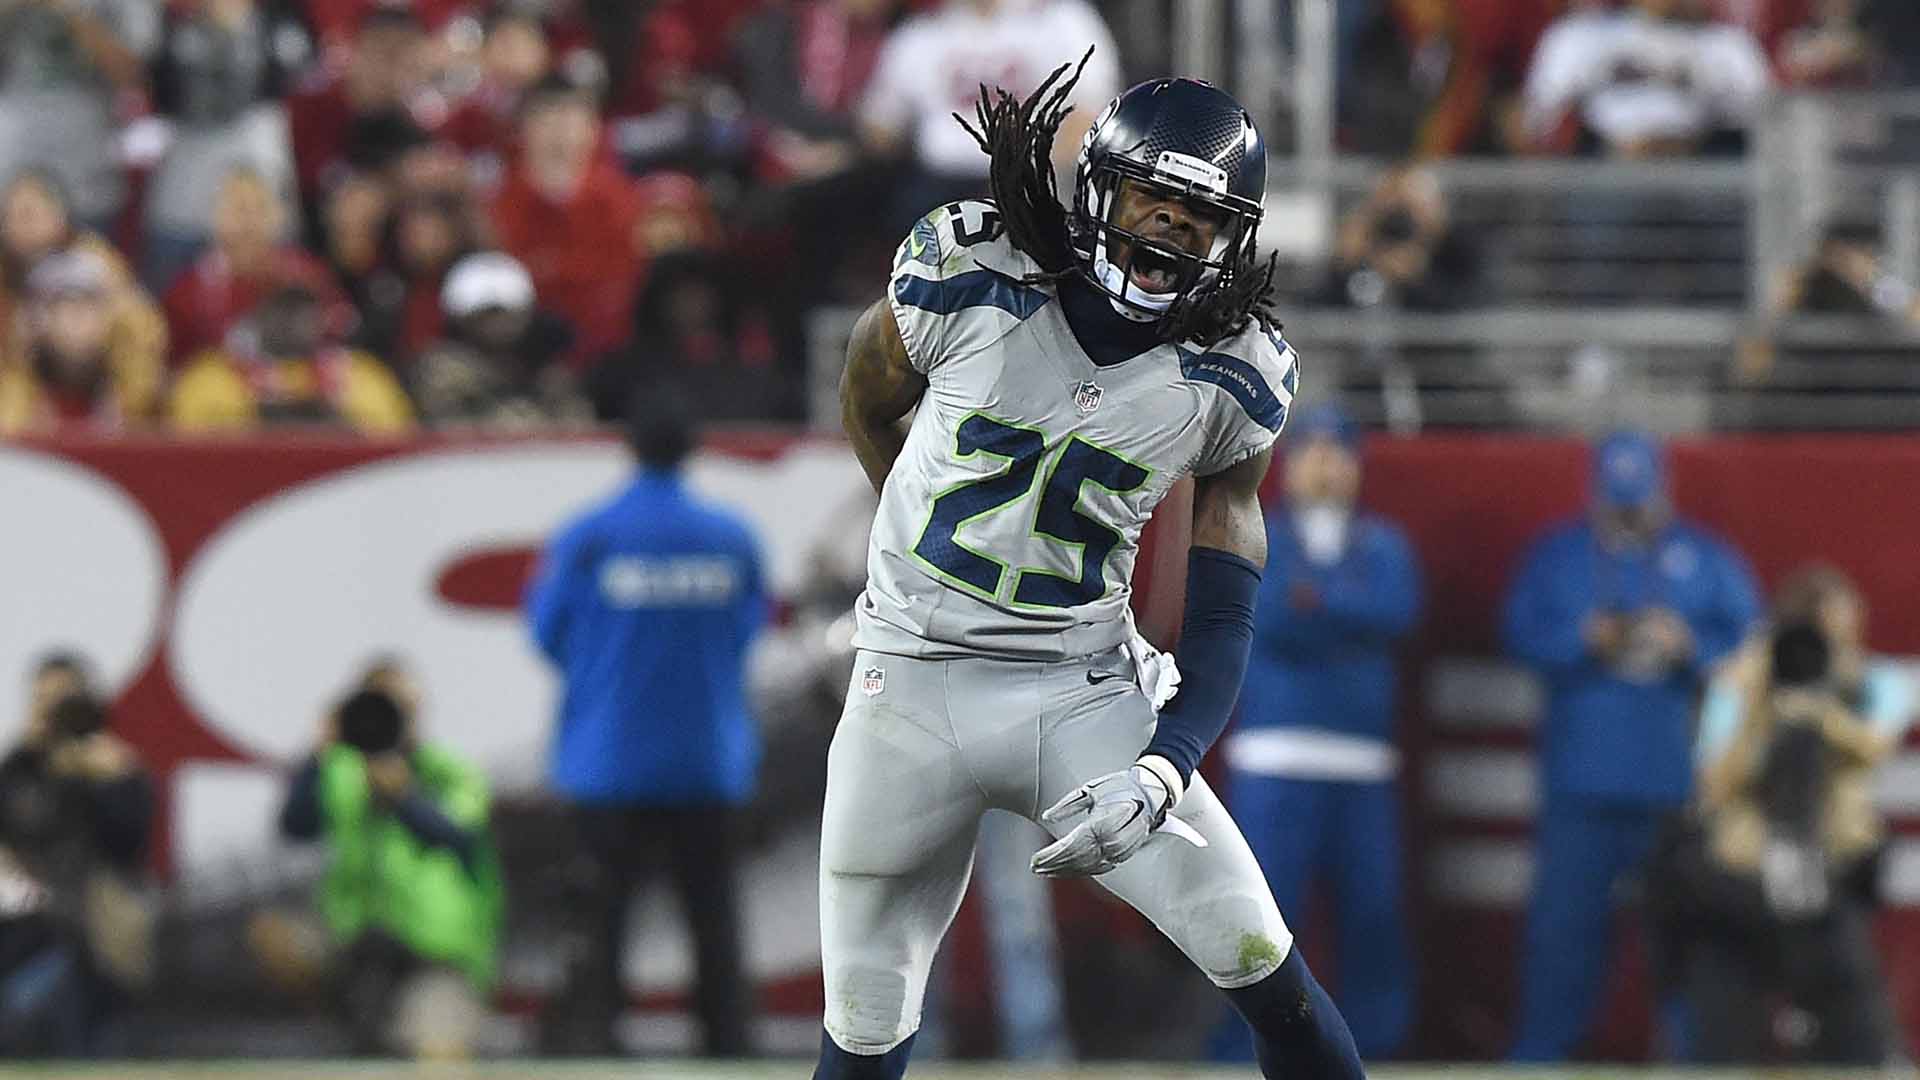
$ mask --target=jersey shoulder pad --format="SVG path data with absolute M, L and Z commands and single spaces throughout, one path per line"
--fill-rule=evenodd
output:
M 935 208 L 917 222 L 897 250 L 894 261 L 895 275 L 905 272 L 936 279 L 949 278 L 978 269 L 990 269 L 1017 279 L 1040 271 L 1039 265 L 1013 245 L 1006 235 L 1000 212 L 991 200 L 960 200 Z
M 987 344 L 1039 311 L 1053 296 L 1051 289 L 1022 282 L 1041 268 L 1007 239 L 998 209 L 988 200 L 963 200 L 936 208 L 917 222 L 896 251 L 888 296 L 913 366 L 927 373 L 953 353 Z
M 1266 433 L 1268 443 L 1280 433 L 1298 389 L 1299 365 L 1297 354 L 1278 332 L 1251 320 L 1246 329 L 1203 350 L 1187 344 L 1178 348 L 1182 374 L 1188 381 L 1214 386 L 1226 409 L 1225 429 L 1247 428 Z

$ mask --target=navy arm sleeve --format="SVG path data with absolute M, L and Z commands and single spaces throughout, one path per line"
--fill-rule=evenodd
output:
M 1161 713 L 1157 729 L 1145 753 L 1164 757 L 1178 769 L 1183 781 L 1189 780 L 1204 755 L 1225 728 L 1238 697 L 1248 661 L 1253 636 L 1255 603 L 1261 576 L 1259 568 L 1240 556 L 1209 548 L 1194 548 L 1190 554 L 1186 609 L 1177 657 L 1183 675 L 1179 692 Z

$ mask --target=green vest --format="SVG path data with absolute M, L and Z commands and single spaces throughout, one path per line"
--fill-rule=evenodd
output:
M 349 941 L 368 929 L 384 929 L 423 958 L 458 968 L 482 991 L 490 989 L 496 974 L 497 944 L 504 918 L 504 889 L 496 855 L 487 834 L 489 799 L 486 781 L 478 771 L 442 749 L 424 745 L 409 755 L 419 790 L 454 823 L 483 834 L 470 869 L 453 850 L 424 844 L 401 822 L 374 802 L 362 753 L 337 743 L 320 754 L 318 794 L 331 861 L 321 887 L 320 910 L 337 940 Z

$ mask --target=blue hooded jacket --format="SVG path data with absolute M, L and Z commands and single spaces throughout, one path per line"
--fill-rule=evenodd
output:
M 1541 735 L 1545 794 L 1647 804 L 1677 804 L 1687 799 L 1691 789 L 1696 704 L 1711 666 L 1738 646 L 1760 615 L 1754 578 L 1742 558 L 1717 538 L 1687 523 L 1671 523 L 1643 548 L 1609 551 L 1588 521 L 1565 525 L 1538 541 L 1527 556 L 1505 604 L 1503 631 L 1508 651 L 1544 678 L 1548 697 Z M 1634 681 L 1607 667 L 1589 652 L 1583 636 L 1584 622 L 1595 612 L 1638 612 L 1650 607 L 1670 608 L 1689 626 L 1695 645 L 1690 659 L 1655 681 Z
M 1325 566 L 1311 562 L 1304 553 L 1289 510 L 1283 508 L 1267 517 L 1269 554 L 1257 604 L 1254 646 L 1240 700 L 1242 729 L 1297 726 L 1386 741 L 1391 739 L 1396 685 L 1395 650 L 1417 623 L 1423 602 L 1418 562 L 1404 534 L 1392 523 L 1370 514 L 1356 514 L 1350 523 L 1346 549 L 1338 560 Z M 1297 605 L 1294 594 L 1310 590 L 1314 600 L 1310 606 Z
M 751 797 L 760 751 L 759 733 L 747 709 L 743 682 L 746 650 L 766 619 L 767 602 L 757 544 L 742 521 L 692 498 L 674 473 L 642 471 L 624 492 L 569 524 L 550 544 L 526 600 L 534 639 L 563 674 L 564 695 L 549 768 L 552 787 L 573 802 L 642 805 L 738 804 Z

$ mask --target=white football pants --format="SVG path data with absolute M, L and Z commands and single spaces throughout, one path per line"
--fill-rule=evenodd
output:
M 959 906 L 970 875 L 979 819 L 991 807 L 1033 818 L 1085 781 L 1128 767 L 1148 742 L 1157 719 L 1126 651 L 1118 648 L 1097 657 L 1051 663 L 972 659 L 933 661 L 860 651 L 846 704 L 830 750 L 821 847 L 820 894 L 827 1031 L 841 1048 L 856 1054 L 884 1054 L 917 1030 L 930 963 Z M 1287 956 L 1293 941 L 1246 841 L 1215 795 L 1197 774 L 1178 807 L 1132 859 L 1095 880 L 1147 917 L 1221 988 L 1239 988 L 1269 976 Z

